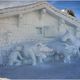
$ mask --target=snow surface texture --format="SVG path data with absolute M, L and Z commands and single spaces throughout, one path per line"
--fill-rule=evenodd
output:
M 0 78 L 0 80 L 9 80 L 11 79 L 4 78 Z
M 52 63 L 57 62 L 71 63 L 75 61 L 75 60 L 80 58 L 80 40 L 78 39 L 74 36 L 69 33 L 68 34 L 61 37 L 56 37 L 58 38 L 53 39 L 50 41 L 45 42 L 43 41 L 39 42 L 41 41 L 27 41 L 9 45 L 3 48 L 0 48 L 1 49 L 0 52 L 0 64 L 1 64 L 9 66 L 17 66 L 25 64 L 32 65 L 34 66 L 38 64 Z

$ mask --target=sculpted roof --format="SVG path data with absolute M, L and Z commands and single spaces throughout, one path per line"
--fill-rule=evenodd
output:
M 65 20 L 77 26 L 79 26 L 80 25 L 80 21 L 74 17 L 71 16 L 62 12 L 62 11 L 56 8 L 52 5 L 45 1 L 36 1 L 34 2 L 34 1 L 31 1 L 31 2 L 25 2 L 25 1 L 21 1 L 19 2 L 18 0 L 16 3 L 15 1 L 9 2 L 9 3 L 7 2 L 7 3 L 2 3 L 2 4 L 0 3 L 1 4 L 0 6 L 4 4 L 5 6 L 0 7 L 0 17 L 3 17 L 3 16 L 16 15 L 16 14 L 19 14 L 24 12 L 34 11 L 34 10 L 43 9 L 45 8 L 47 11 L 50 12 L 51 14 L 54 14 L 64 19 Z M 6 5 L 5 4 L 6 4 Z M 10 4 L 10 5 L 9 5 Z

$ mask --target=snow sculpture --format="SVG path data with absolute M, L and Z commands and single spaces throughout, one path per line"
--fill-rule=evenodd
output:
M 21 46 L 17 46 L 15 50 L 14 51 L 10 53 L 9 60 L 9 65 L 11 66 L 15 65 L 18 66 L 16 65 L 21 65 L 23 58 L 21 55 L 23 53 L 19 52 L 23 49 L 22 48 Z
M 15 47 L 15 49 L 11 50 L 9 58 L 9 65 L 11 66 L 16 65 L 16 66 L 24 64 L 28 64 L 37 65 L 37 63 L 44 63 L 45 61 L 49 61 L 50 58 L 50 60 L 59 61 L 64 61 L 64 63 L 71 63 L 71 56 L 76 55 L 74 54 L 78 54 L 80 57 L 80 40 L 75 37 L 75 36 L 70 33 L 68 32 L 70 31 L 65 31 L 67 32 L 63 35 L 59 37 L 58 38 L 58 39 L 53 40 L 48 43 L 45 43 L 45 44 L 38 42 L 40 43 L 36 43 L 34 40 L 32 43 L 32 40 L 29 44 L 29 42 L 25 44 L 24 43 L 20 43 L 21 45 L 17 45 L 19 46 Z M 0 64 L 2 64 L 2 56 L 0 53 Z M 49 46 L 44 45 L 46 44 Z M 10 48 L 12 46 L 11 44 Z M 21 46 L 22 44 L 24 46 Z M 34 44 L 35 43 L 37 44 Z
M 47 53 L 54 51 L 41 43 L 38 43 L 36 44 L 29 48 L 29 50 L 26 48 L 24 48 L 24 55 L 27 56 L 29 55 L 31 57 L 32 61 L 32 65 L 36 65 L 39 60 L 39 63 L 43 63 L 43 58 L 44 60 L 47 56 Z
M 79 54 L 79 50 L 78 46 L 72 45 L 66 45 L 65 49 L 66 47 L 66 51 L 65 56 L 66 56 L 64 62 L 67 63 L 65 62 L 71 63 L 71 56 L 78 54 Z
M 67 39 L 71 39 L 72 41 L 73 37 L 72 35 L 67 29 L 66 31 L 62 36 L 62 41 L 67 41 Z
M 42 63 L 44 61 L 42 60 L 48 57 L 46 56 L 53 55 L 54 54 L 53 49 L 48 47 L 45 45 L 41 43 L 39 44 L 40 46 L 40 59 Z
M 29 53 L 31 57 L 33 62 L 32 61 L 32 65 L 36 65 L 37 63 L 37 56 L 40 62 L 41 64 L 42 62 L 42 58 L 40 57 L 43 57 L 40 52 L 41 44 L 36 44 L 29 49 Z
M 68 38 L 65 40 L 69 39 L 71 43 L 72 44 L 66 44 L 65 50 L 66 49 L 65 55 L 66 57 L 64 61 L 66 64 L 66 62 L 71 63 L 71 56 L 78 54 L 80 57 L 80 49 L 79 51 L 80 47 L 80 40 L 76 38 L 76 36 L 71 35 L 73 34 L 68 34 Z
M 65 56 L 64 63 L 71 63 L 71 56 L 73 55 L 74 51 L 74 46 L 68 45 L 66 44 L 65 50 L 66 48 Z
M 35 52 L 32 51 L 35 50 L 35 46 L 32 46 L 32 47 L 28 45 L 24 45 L 23 53 L 25 57 L 23 63 L 24 65 L 25 63 L 28 64 L 28 61 L 31 60 L 30 64 L 35 65 L 36 65 L 36 57 Z M 27 59 L 29 56 L 29 60 Z M 34 48 L 34 49 L 33 50 L 33 48 Z
M 65 57 L 64 53 L 63 52 L 55 51 L 54 52 L 53 58 L 55 62 L 63 62 Z

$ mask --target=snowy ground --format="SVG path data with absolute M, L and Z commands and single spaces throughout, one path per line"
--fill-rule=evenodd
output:
M 15 79 L 13 78 L 18 79 L 43 79 L 41 78 L 45 79 L 49 79 L 47 78 L 52 79 L 56 79 L 54 78 L 59 79 L 80 79 L 80 63 L 76 63 L 74 64 L 52 64 L 54 65 L 50 64 L 40 65 L 34 66 L 28 65 L 24 65 L 16 67 L 0 67 L 0 77 L 6 77 L 10 79 Z

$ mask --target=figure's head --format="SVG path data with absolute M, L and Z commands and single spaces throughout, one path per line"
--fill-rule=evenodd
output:
M 36 46 L 38 47 L 40 47 L 44 44 L 40 43 L 37 43 Z
M 16 49 L 16 51 L 21 51 L 22 50 L 22 46 L 17 46 Z

